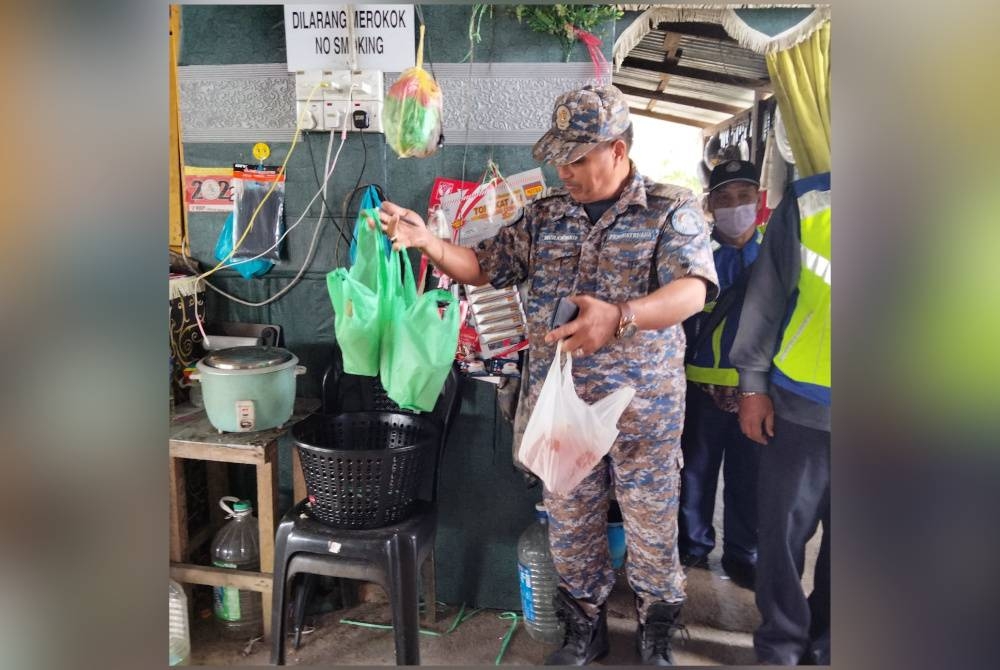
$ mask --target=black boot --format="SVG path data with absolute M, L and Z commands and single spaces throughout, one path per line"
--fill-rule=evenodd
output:
M 596 619 L 590 619 L 572 597 L 561 589 L 557 589 L 556 600 L 557 615 L 565 624 L 565 635 L 562 647 L 548 656 L 545 661 L 544 665 L 585 665 L 604 657 L 609 651 L 607 628 L 607 604 L 602 604 Z
M 652 604 L 647 612 L 645 625 L 640 624 L 638 634 L 638 644 L 642 665 L 669 666 L 674 664 L 671 648 L 671 638 L 679 631 L 686 631 L 685 627 L 677 622 L 682 603 L 668 603 L 660 601 Z

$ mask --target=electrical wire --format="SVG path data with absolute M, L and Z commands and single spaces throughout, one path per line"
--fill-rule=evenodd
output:
M 367 145 L 364 138 L 364 132 L 362 129 L 359 133 L 363 151 L 363 155 L 362 166 L 360 170 L 354 187 L 345 200 L 341 213 L 342 219 L 347 219 L 347 211 L 350 201 L 360 188 L 360 184 L 366 169 L 367 161 Z M 341 241 L 338 237 L 338 239 L 334 254 L 335 259 L 339 260 L 340 256 Z M 349 248 L 354 236 L 353 228 L 351 234 L 345 237 Z M 384 194 L 379 197 L 384 198 Z
M 306 144 L 310 154 L 310 162 L 317 185 L 317 186 L 322 187 L 324 181 L 320 179 L 318 168 L 317 170 L 313 148 L 307 138 Z M 334 220 L 337 221 L 333 214 L 336 210 L 330 206 L 321 190 L 321 196 L 323 204 Z M 337 226 L 338 233 L 349 241 L 341 226 Z M 340 223 L 344 223 L 342 219 Z
M 319 236 L 323 226 L 323 217 L 326 210 L 325 192 L 330 178 L 334 171 L 347 137 L 347 119 L 349 114 L 345 113 L 344 125 L 341 134 L 341 143 L 331 165 L 330 158 L 335 134 L 331 132 L 324 167 L 329 166 L 326 170 L 326 176 L 322 184 L 304 209 L 298 220 L 291 226 L 274 245 L 275 248 L 305 217 L 316 198 L 322 195 L 323 203 L 305 260 L 294 278 L 282 289 L 264 301 L 254 303 L 228 293 L 202 277 L 197 279 L 217 293 L 230 300 L 247 306 L 256 307 L 264 306 L 280 298 L 299 282 L 312 261 Z M 195 304 L 195 319 L 206 346 L 210 339 L 204 329 L 203 322 Z M 185 238 L 182 244 L 182 255 L 189 268 L 191 267 L 186 251 L 188 240 L 185 230 Z M 270 248 L 252 259 L 243 259 L 230 263 L 230 265 L 256 259 L 270 251 Z M 348 110 L 350 110 L 353 90 L 353 85 L 349 92 Z M 296 127 L 296 138 L 300 131 L 300 126 L 297 120 Z M 284 162 L 287 164 L 288 156 Z
M 272 246 L 252 258 L 230 260 L 228 267 L 235 265 L 256 260 L 276 249 L 288 234 L 304 220 L 317 197 L 321 197 L 323 202 L 317 224 L 318 227 L 324 216 L 324 207 L 333 219 L 333 209 L 327 205 L 323 193 L 326 189 L 327 181 L 333 173 L 345 142 L 347 133 L 343 130 L 341 143 L 326 176 L 326 180 L 320 181 L 317 172 L 316 176 L 319 189 L 304 208 L 302 213 L 299 217 L 279 238 Z M 332 143 L 335 133 L 331 132 L 330 136 L 331 140 L 328 146 L 326 161 L 329 165 Z
M 353 625 L 361 627 L 384 630 L 393 630 L 395 626 L 387 624 L 379 624 L 343 618 L 338 623 Z M 418 631 L 420 634 L 432 636 L 442 636 L 442 634 L 436 631 L 419 628 Z
M 508 649 L 511 639 L 517 627 L 520 617 L 516 612 L 508 611 L 497 615 L 499 619 L 512 621 L 511 625 L 503 638 L 499 652 L 495 659 L 495 665 L 500 665 L 503 657 Z
M 291 145 L 270 187 L 253 212 L 245 230 L 228 254 L 213 268 L 199 276 L 199 280 L 203 280 L 220 269 L 230 260 L 241 245 L 251 230 L 258 214 L 277 186 L 279 177 L 284 179 L 288 162 L 297 144 L 301 131 L 301 126 L 298 119 L 296 119 L 296 126 Z M 322 80 L 316 82 L 306 99 L 307 106 L 321 85 Z

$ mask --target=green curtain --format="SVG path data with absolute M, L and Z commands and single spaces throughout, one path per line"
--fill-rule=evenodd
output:
M 807 39 L 788 49 L 766 54 L 765 59 L 799 174 L 803 177 L 830 171 L 831 154 L 830 147 L 830 21 L 826 21 Z

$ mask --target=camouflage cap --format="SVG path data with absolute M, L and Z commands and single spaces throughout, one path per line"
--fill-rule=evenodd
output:
M 579 159 L 600 143 L 611 140 L 625 132 L 631 123 L 627 101 L 619 89 L 611 85 L 599 87 L 589 85 L 581 89 L 564 93 L 556 100 L 552 117 L 552 126 L 533 147 L 533 156 L 537 161 L 558 165 L 562 165 Z

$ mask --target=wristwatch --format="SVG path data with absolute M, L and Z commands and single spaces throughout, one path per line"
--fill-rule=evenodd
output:
M 636 315 L 628 302 L 618 304 L 620 312 L 620 317 L 617 329 L 615 335 L 616 339 L 626 339 L 634 337 L 638 331 L 638 327 L 635 323 Z

